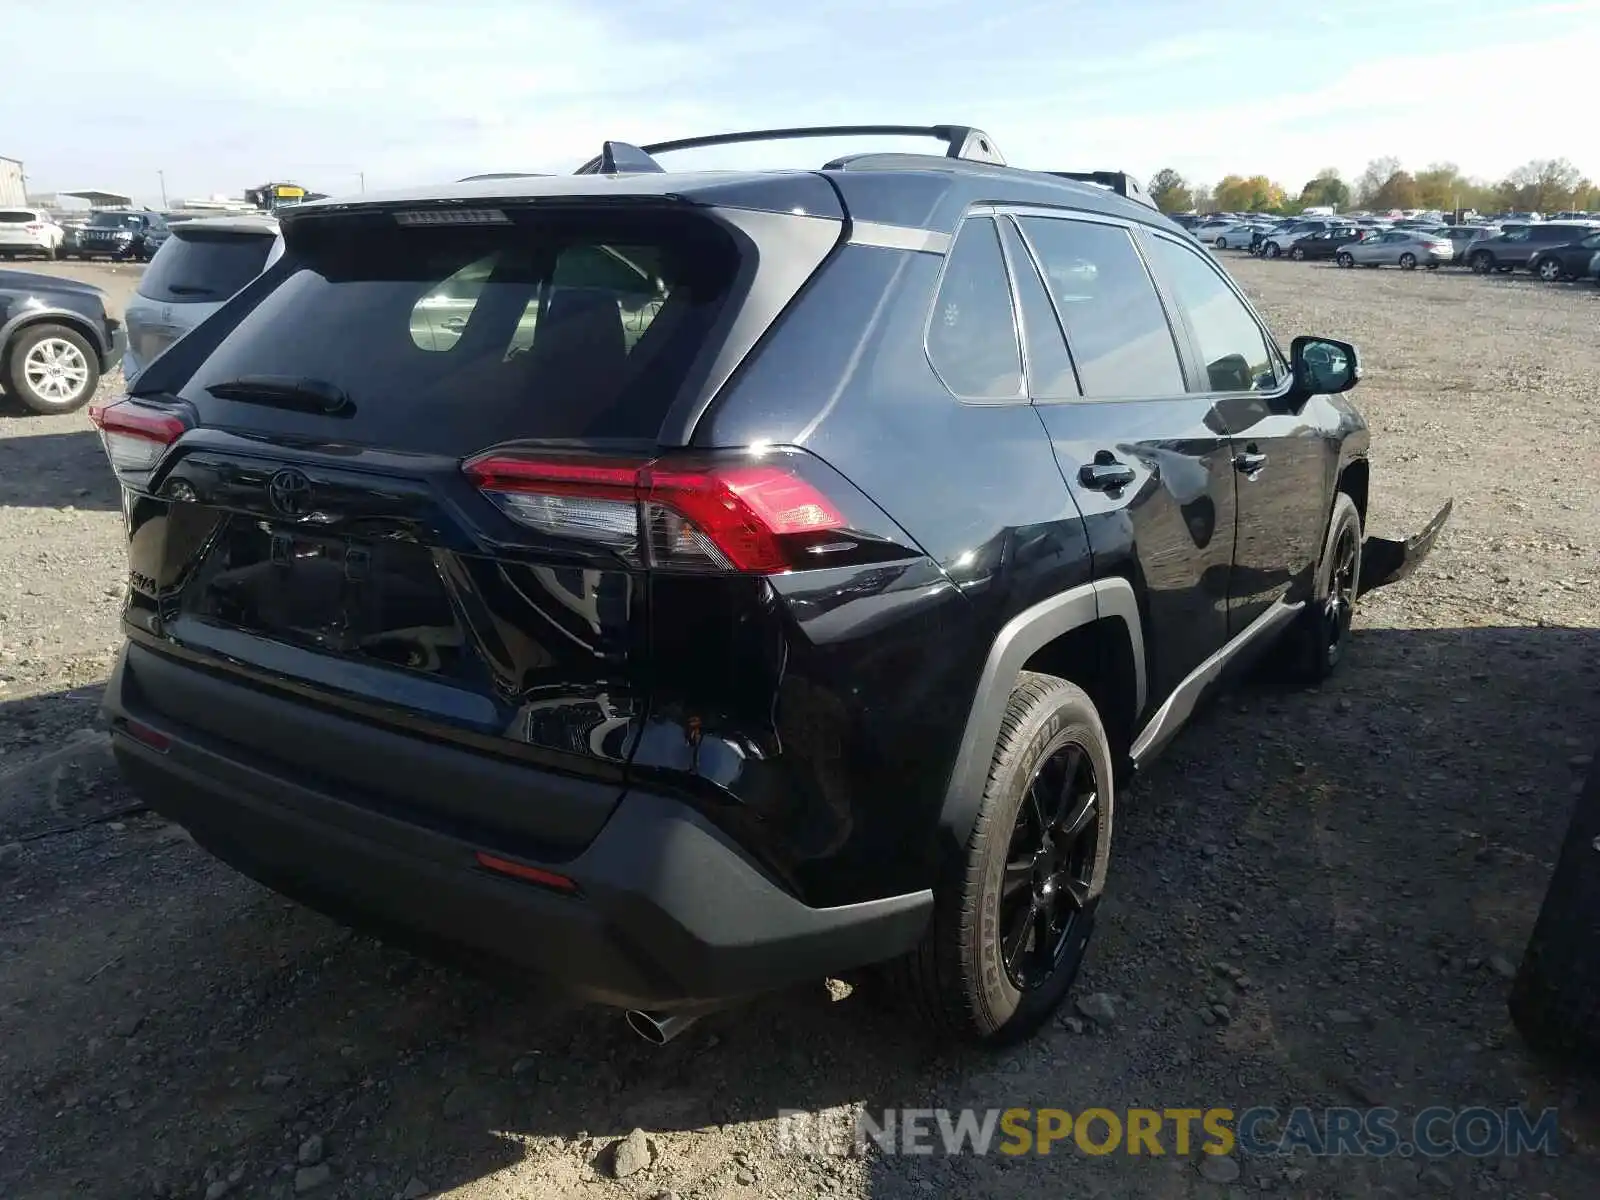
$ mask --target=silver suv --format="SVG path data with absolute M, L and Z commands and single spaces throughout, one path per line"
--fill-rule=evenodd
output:
M 129 346 L 123 362 L 125 375 L 130 380 L 181 336 L 199 324 L 266 268 L 282 250 L 277 220 L 269 217 L 242 216 L 196 219 L 171 226 L 170 236 L 153 258 L 124 314 Z

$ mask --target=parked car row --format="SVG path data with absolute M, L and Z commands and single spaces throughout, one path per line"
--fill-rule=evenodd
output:
M 1410 269 L 1460 265 L 1480 274 L 1527 271 L 1551 283 L 1569 279 L 1594 279 L 1600 284 L 1600 218 L 1472 224 L 1448 224 L 1414 220 L 1390 222 L 1376 219 L 1318 217 L 1273 221 L 1212 220 L 1195 225 L 1191 231 L 1206 244 L 1218 250 L 1241 248 L 1266 258 L 1288 257 L 1298 261 L 1334 261 L 1343 268 L 1391 266 Z

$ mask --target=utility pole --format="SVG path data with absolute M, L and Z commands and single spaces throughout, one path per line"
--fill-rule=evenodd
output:
M 158 170 L 157 172 L 160 183 L 162 207 L 164 211 L 168 206 L 168 200 L 164 176 L 164 170 Z
M 364 171 L 357 171 L 358 176 L 360 192 L 364 194 L 365 188 L 365 178 Z

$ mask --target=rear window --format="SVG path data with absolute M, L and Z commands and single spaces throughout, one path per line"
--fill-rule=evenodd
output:
M 222 422 L 275 431 L 307 431 L 348 441 L 460 455 L 512 438 L 657 439 L 661 424 L 727 300 L 739 265 L 738 251 L 723 230 L 701 216 L 671 213 L 520 211 L 506 225 L 402 227 L 391 213 L 317 219 L 303 223 L 284 254 L 282 282 L 239 321 L 182 389 L 182 395 Z M 211 398 L 206 386 L 253 375 L 291 376 L 329 382 L 347 393 L 353 407 L 338 418 Z
M 25 224 L 34 222 L 38 220 L 38 215 L 30 211 L 20 210 L 0 210 L 0 224 Z
M 185 229 L 174 233 L 159 250 L 141 278 L 137 292 L 144 297 L 162 303 L 214 303 L 228 298 L 261 272 L 273 241 L 273 235 Z

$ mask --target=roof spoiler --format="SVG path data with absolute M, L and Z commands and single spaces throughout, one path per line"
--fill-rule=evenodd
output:
M 638 146 L 623 142 L 605 141 L 601 154 L 579 167 L 575 174 L 602 174 L 660 172 L 664 170 L 653 156 L 676 151 L 742 143 L 845 136 L 926 137 L 944 142 L 947 148 L 945 157 L 1004 166 L 1006 162 L 988 134 L 971 126 L 957 125 L 912 126 L 908 125 L 839 125 L 742 131 L 685 138 Z
M 1091 171 L 1087 172 L 1049 171 L 1043 173 L 1062 178 L 1098 185 L 1125 197 L 1152 208 L 1158 207 L 1134 178 L 1125 172 L 1117 171 Z

